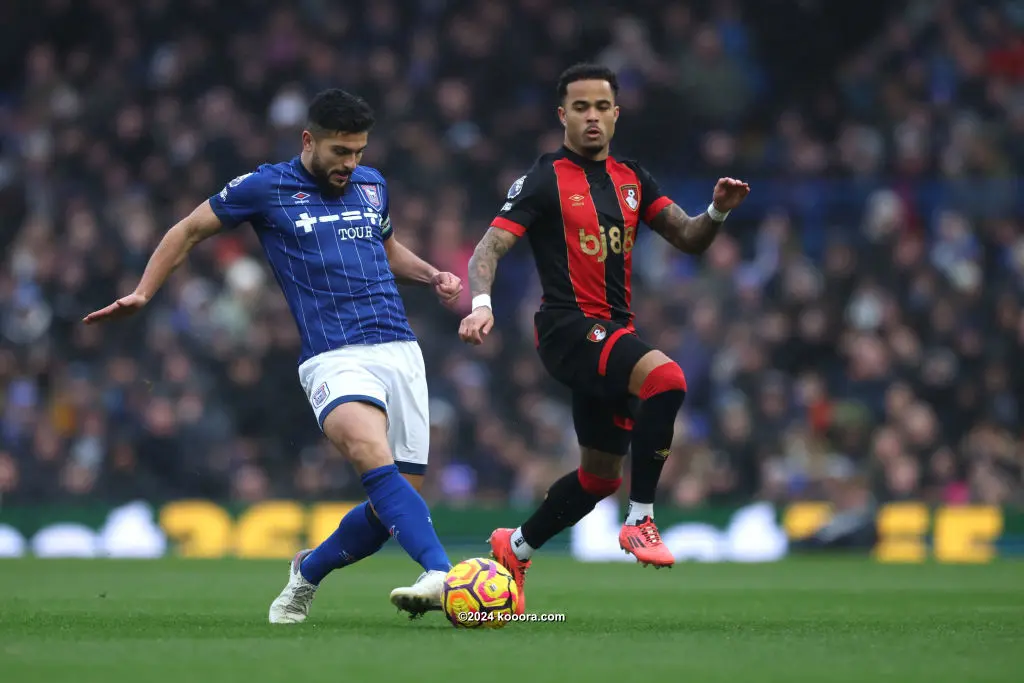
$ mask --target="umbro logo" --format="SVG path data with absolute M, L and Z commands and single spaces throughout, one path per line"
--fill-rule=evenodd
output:
M 301 191 L 296 193 L 291 196 L 296 202 L 300 204 L 304 204 L 308 202 L 310 195 Z
M 585 202 L 585 197 L 580 194 L 573 194 L 568 198 L 572 204 L 573 207 L 580 207 L 584 206 Z

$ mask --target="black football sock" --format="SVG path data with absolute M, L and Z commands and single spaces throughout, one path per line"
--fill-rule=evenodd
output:
M 685 380 L 677 364 L 672 363 L 657 368 L 650 374 L 641 391 L 641 396 L 644 400 L 634 425 L 631 446 L 631 469 L 630 508 L 627 514 L 626 524 L 635 524 L 645 517 L 653 517 L 653 505 L 659 480 L 673 440 L 675 419 L 685 399 Z
M 594 509 L 597 503 L 618 489 L 622 478 L 613 480 L 600 478 L 579 469 L 564 475 L 550 487 L 544 500 L 531 517 L 522 524 L 517 534 L 513 536 L 513 547 L 520 559 L 527 559 L 532 551 L 538 549 L 561 531 L 574 525 Z M 528 548 L 515 548 L 515 540 L 521 536 Z

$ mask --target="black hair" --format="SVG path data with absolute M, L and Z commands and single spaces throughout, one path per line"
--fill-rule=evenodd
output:
M 362 133 L 371 130 L 375 122 L 372 109 L 364 100 L 357 96 L 340 89 L 328 89 L 317 94 L 309 105 L 307 119 L 308 129 L 315 134 L 346 133 Z
M 614 94 L 618 95 L 619 89 L 617 77 L 614 71 L 605 66 L 592 63 L 579 63 L 568 68 L 559 77 L 557 89 L 559 102 L 564 102 L 569 84 L 584 80 L 603 80 L 608 82 Z

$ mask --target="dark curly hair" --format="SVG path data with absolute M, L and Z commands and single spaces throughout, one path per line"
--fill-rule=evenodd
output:
M 569 84 L 577 81 L 588 80 L 603 80 L 608 82 L 614 94 L 618 94 L 619 86 L 616 74 L 609 68 L 598 64 L 588 63 L 579 63 L 568 68 L 561 75 L 558 81 L 557 90 L 559 103 L 564 102 Z
M 307 119 L 307 128 L 315 135 L 338 133 L 362 133 L 371 130 L 375 122 L 373 111 L 365 101 L 357 96 L 340 89 L 328 89 L 317 94 L 309 105 Z

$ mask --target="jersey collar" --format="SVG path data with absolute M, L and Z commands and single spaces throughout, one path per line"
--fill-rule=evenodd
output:
M 303 164 L 301 160 L 301 156 L 297 155 L 292 159 L 291 164 L 294 170 L 306 181 L 312 184 L 316 185 L 316 179 Z
M 563 145 L 562 152 L 565 157 L 582 168 L 589 170 L 600 170 L 606 168 L 607 159 L 605 160 L 596 161 L 582 156 Z

